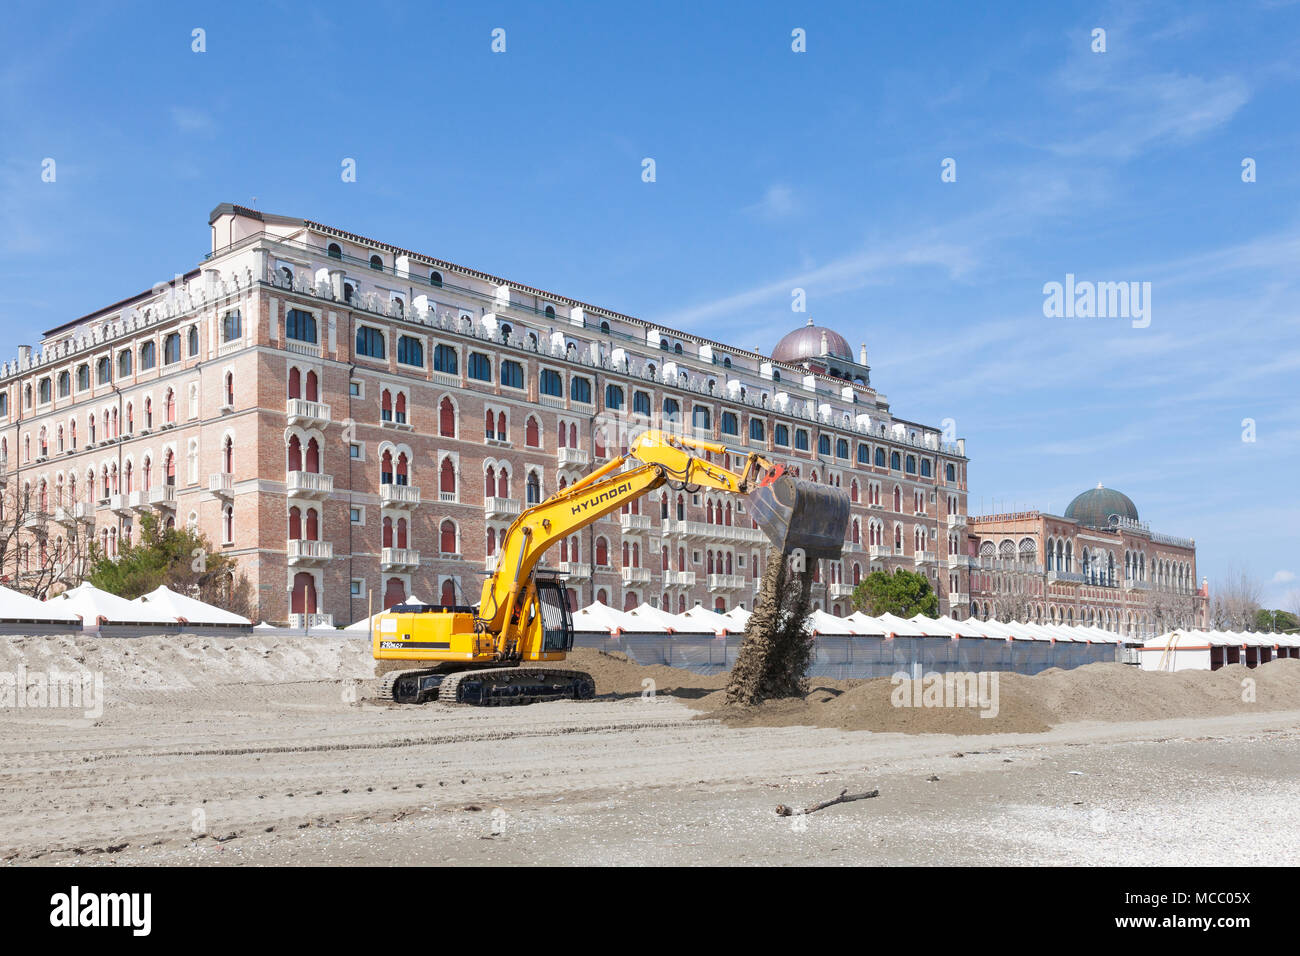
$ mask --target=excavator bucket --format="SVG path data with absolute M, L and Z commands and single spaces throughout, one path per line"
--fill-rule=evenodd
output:
M 802 549 L 809 560 L 824 559 L 834 560 L 840 558 L 850 514 L 849 496 L 841 489 L 806 481 L 787 474 L 780 474 L 761 485 L 749 495 L 749 507 L 751 516 L 775 546 L 788 553 L 797 548 Z

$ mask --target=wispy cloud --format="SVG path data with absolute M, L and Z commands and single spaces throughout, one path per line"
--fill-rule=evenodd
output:
M 760 201 L 744 208 L 744 212 L 760 219 L 771 221 L 790 218 L 802 210 L 802 205 L 791 187 L 780 184 L 773 184 L 768 187 Z

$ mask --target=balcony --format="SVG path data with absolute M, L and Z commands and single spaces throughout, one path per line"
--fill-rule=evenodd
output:
M 176 488 L 172 485 L 165 484 L 149 489 L 146 493 L 148 504 L 156 509 L 174 509 L 176 505 L 175 494 Z
M 498 497 L 485 497 L 484 502 L 485 516 L 489 519 L 513 519 L 521 513 L 522 504 L 518 499 Z
M 233 497 L 233 475 L 229 473 L 214 473 L 209 476 L 208 488 L 210 492 L 221 497 Z
M 289 614 L 289 628 L 294 629 L 332 629 L 334 626 L 332 614 L 313 613 L 315 614 Z
M 333 490 L 333 476 L 329 474 L 316 473 L 303 471 L 290 471 L 287 475 L 287 491 L 290 496 L 296 497 L 323 498 L 331 494 Z
M 62 506 L 56 506 L 53 513 L 53 519 L 56 523 L 66 526 L 74 525 L 77 520 L 72 509 Z
M 291 539 L 288 543 L 288 560 L 291 565 L 324 563 L 333 559 L 333 542 L 315 540 L 297 539 Z
M 380 427 L 393 429 L 401 431 L 413 431 L 413 426 L 406 418 L 404 414 L 401 418 L 396 418 L 390 415 L 387 417 L 381 417 Z
M 135 490 L 127 493 L 127 504 L 130 509 L 134 511 L 142 511 L 146 509 L 148 504 L 146 494 L 143 490 Z
M 853 595 L 854 586 L 843 582 L 831 583 L 828 588 L 828 596 L 832 599 L 849 598 Z
M 586 468 L 590 463 L 590 454 L 584 449 L 563 447 L 558 449 L 557 458 L 559 467 L 577 467 Z
M 331 409 L 329 405 L 323 403 L 297 398 L 289 398 L 286 403 L 286 413 L 289 425 L 293 426 L 310 427 L 327 425 L 331 420 Z
M 380 499 L 382 507 L 417 507 L 420 503 L 420 489 L 415 486 L 388 483 L 381 485 L 380 494 Z
M 958 514 L 949 514 L 947 517 L 947 525 L 949 529 L 953 529 L 967 526 L 967 516 Z
M 869 557 L 872 559 L 888 558 L 893 556 L 893 547 L 881 545 L 869 545 Z
M 1052 570 L 1047 572 L 1047 577 L 1048 583 L 1060 583 L 1081 584 L 1085 581 L 1082 573 Z
M 90 502 L 76 502 L 72 507 L 71 511 L 75 520 L 85 523 L 93 523 L 94 519 L 94 507 Z
M 591 578 L 592 566 L 588 563 L 584 563 L 567 561 L 563 561 L 558 564 L 557 570 L 560 574 L 566 576 L 572 580 L 585 580 Z
M 620 526 L 623 532 L 647 532 L 651 530 L 652 526 L 652 519 L 650 515 L 642 514 L 632 514 L 620 514 L 619 518 Z
M 120 494 L 114 494 L 109 497 L 109 508 L 115 513 L 124 516 L 128 516 L 132 513 L 128 495 Z
M 648 568 L 636 567 L 623 567 L 621 570 L 621 578 L 624 584 L 641 584 L 648 583 L 651 578 L 651 573 Z
M 499 563 L 500 556 L 494 554 L 485 558 L 485 569 L 488 573 L 495 572 Z
M 949 592 L 948 597 L 949 607 L 966 606 L 969 602 L 969 594 L 962 592 Z
M 1154 587 L 1151 582 L 1147 580 L 1131 580 L 1124 582 L 1124 588 L 1127 590 L 1132 590 L 1145 591 L 1150 590 Z
M 696 583 L 696 573 L 692 571 L 677 571 L 667 570 L 663 572 L 663 582 L 665 586 L 678 587 L 694 587 Z
M 420 554 L 418 550 L 406 548 L 383 548 L 381 554 L 381 565 L 384 571 L 407 569 L 419 567 L 420 562 Z
M 751 581 L 743 575 L 729 574 L 708 574 L 707 579 L 707 586 L 710 591 L 731 591 L 745 589 Z
M 859 553 L 863 551 L 863 545 L 858 541 L 850 541 L 852 540 L 843 542 L 843 552 L 851 554 L 855 553 Z
M 937 559 L 937 553 L 933 551 L 921 551 L 913 553 L 914 564 L 919 565 L 936 563 Z
M 43 511 L 37 510 L 28 513 L 23 519 L 22 525 L 24 529 L 36 532 L 42 532 L 49 517 L 47 513 Z

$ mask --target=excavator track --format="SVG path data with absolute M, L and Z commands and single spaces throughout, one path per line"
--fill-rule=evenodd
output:
M 417 669 L 391 670 L 381 676 L 376 692 L 376 699 L 386 702 L 395 703 L 420 704 L 438 698 L 440 684 L 446 676 L 436 668 L 432 669 Z
M 512 666 L 508 667 L 465 670 L 448 674 L 436 668 L 393 670 L 381 676 L 374 698 L 387 703 L 421 704 L 434 700 L 449 704 L 479 706 L 516 706 L 555 700 L 588 700 L 595 696 L 595 681 L 585 672 L 543 667 Z
M 584 672 L 545 667 L 515 666 L 462 671 L 443 676 L 438 693 L 438 700 L 443 703 L 479 706 L 515 706 L 557 700 L 589 700 L 596 695 L 594 678 Z

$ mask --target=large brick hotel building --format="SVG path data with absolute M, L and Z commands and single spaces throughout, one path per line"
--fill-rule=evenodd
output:
M 5 575 L 22 575 L 44 556 L 61 572 L 74 570 L 90 539 L 111 554 L 137 532 L 142 511 L 195 526 L 237 560 L 252 582 L 263 619 L 298 623 L 309 614 L 344 624 L 409 593 L 437 602 L 473 602 L 505 528 L 526 503 L 545 497 L 623 447 L 641 426 L 664 425 L 720 441 L 741 453 L 758 449 L 807 477 L 844 487 L 854 502 L 844 560 L 821 569 L 815 597 L 821 608 L 847 613 L 852 583 L 874 567 L 925 569 L 942 595 L 942 610 L 960 618 L 968 613 L 965 442 L 942 442 L 939 430 L 898 418 L 871 383 L 864 347 L 856 357 L 840 334 L 809 324 L 792 331 L 767 355 L 711 341 L 320 224 L 225 204 L 210 214 L 212 252 L 196 269 L 52 330 L 0 370 L 0 454 L 10 501 L 29 501 L 26 544 L 6 557 Z M 655 604 L 672 610 L 752 604 L 765 541 L 736 501 L 683 489 L 665 490 L 576 534 L 548 556 L 551 566 L 567 573 L 574 603 Z

